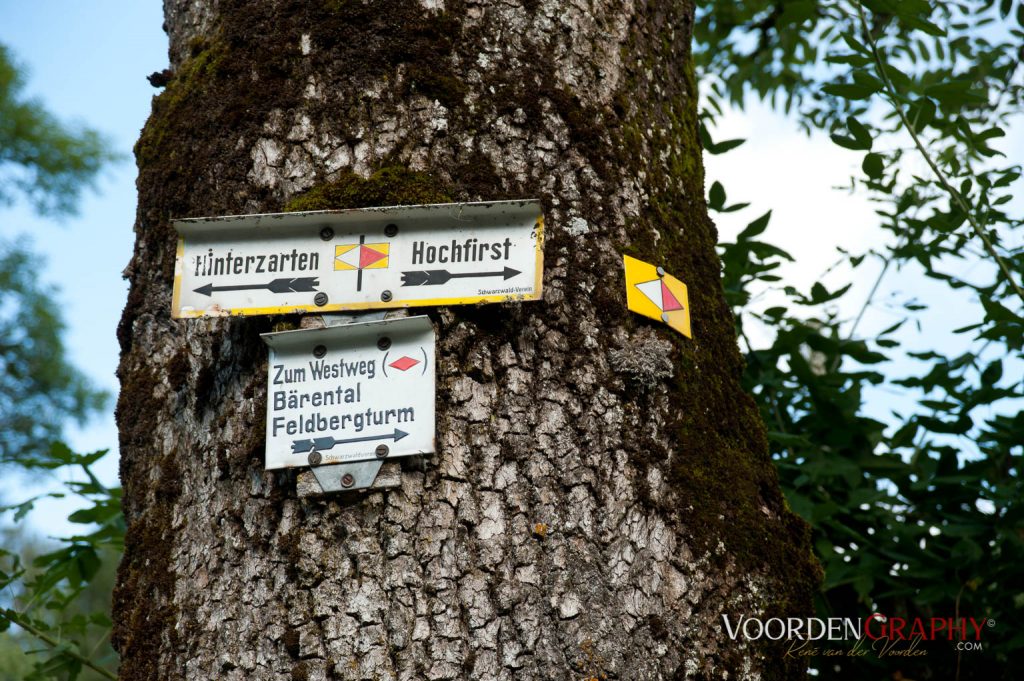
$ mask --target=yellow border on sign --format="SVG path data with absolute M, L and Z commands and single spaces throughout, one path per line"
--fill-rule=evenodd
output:
M 184 250 L 185 248 L 184 237 L 179 237 L 177 244 L 172 299 L 172 318 L 184 318 L 184 315 L 179 315 L 180 301 L 180 292 L 182 280 L 184 264 Z
M 298 305 L 225 309 L 218 312 L 211 312 L 207 310 L 180 310 L 179 304 L 184 262 L 184 237 L 180 237 L 177 246 L 172 301 L 172 317 L 178 319 L 209 317 L 247 316 L 298 313 L 314 314 L 327 312 L 436 306 L 541 300 L 543 292 L 544 227 L 543 215 L 536 220 L 536 259 L 534 292 L 530 294 L 511 294 L 454 298 L 421 299 L 405 301 L 393 301 L 386 303 L 382 301 L 342 304 L 330 304 L 320 307 L 313 305 Z
M 530 300 L 538 300 L 542 298 L 543 288 L 543 281 L 544 239 L 544 219 L 542 214 L 537 219 L 535 226 L 537 232 L 535 241 L 536 245 L 536 255 L 534 295 Z

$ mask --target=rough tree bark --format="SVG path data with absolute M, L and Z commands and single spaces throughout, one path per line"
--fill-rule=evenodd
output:
M 801 665 L 763 644 L 727 640 L 720 615 L 808 615 L 817 576 L 805 526 L 784 507 L 755 407 L 738 386 L 741 361 L 720 283 L 714 231 L 704 200 L 691 57 L 692 3 L 601 0 L 317 0 L 164 0 L 172 74 L 137 144 L 139 204 L 129 298 L 119 330 L 122 391 L 117 409 L 128 534 L 114 604 L 121 679 L 557 679 L 780 678 L 798 675 Z M 548 235 L 544 302 L 426 310 L 438 331 L 438 454 L 403 472 L 401 489 L 323 499 L 297 499 L 294 472 L 263 472 L 266 352 L 258 333 L 299 326 L 298 317 L 172 321 L 170 303 L 175 243 L 170 217 L 429 202 L 541 197 Z M 620 260 L 622 252 L 662 265 L 688 283 L 695 331 L 692 342 L 626 311 Z

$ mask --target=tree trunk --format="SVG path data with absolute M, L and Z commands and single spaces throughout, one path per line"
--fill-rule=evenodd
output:
M 500 2 L 164 0 L 173 74 L 137 144 L 139 203 L 130 293 L 119 331 L 122 352 L 118 414 L 127 539 L 114 604 L 122 679 L 555 679 L 781 678 L 800 675 L 802 664 L 760 641 L 729 640 L 721 616 L 808 616 L 818 577 L 805 526 L 784 507 L 756 408 L 738 384 L 741 365 L 705 203 L 691 56 L 692 3 L 543 0 Z M 299 327 L 299 317 L 171 320 L 170 301 L 176 245 L 170 218 L 375 205 L 536 197 L 544 201 L 547 236 L 543 302 L 427 309 L 438 333 L 438 453 L 401 472 L 401 488 L 322 498 L 298 498 L 294 471 L 263 471 L 267 352 L 258 333 Z M 621 253 L 663 266 L 689 285 L 693 341 L 626 311 Z

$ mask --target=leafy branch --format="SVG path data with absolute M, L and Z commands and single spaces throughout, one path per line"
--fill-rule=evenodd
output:
M 976 218 L 971 207 L 960 193 L 950 183 L 922 142 L 915 126 L 909 119 L 890 78 L 876 40 L 868 24 L 863 6 L 857 2 L 857 10 L 863 34 L 871 49 L 873 60 L 891 105 L 901 121 L 904 128 L 911 137 L 916 148 L 945 190 L 958 205 L 971 225 L 976 235 L 981 239 L 988 254 L 997 264 L 1018 297 L 1024 304 L 1024 292 L 1014 278 L 1008 265 L 996 250 L 992 241 L 984 228 Z
M 109 567 L 123 549 L 125 527 L 120 505 L 121 489 L 104 486 L 91 468 L 109 452 L 105 450 L 84 454 L 76 453 L 62 443 L 54 443 L 46 460 L 31 457 L 20 464 L 29 470 L 78 470 L 80 477 L 65 483 L 66 489 L 86 503 L 67 517 L 69 521 L 87 528 L 85 532 L 61 538 L 57 547 L 34 558 L 30 567 L 23 567 L 18 553 L 0 549 L 0 588 L 11 593 L 12 607 L 0 607 L 0 631 L 9 630 L 12 624 L 44 644 L 44 648 L 34 652 L 47 654 L 35 662 L 31 679 L 57 678 L 74 680 L 85 667 L 113 680 L 117 676 L 97 654 L 99 646 L 106 643 L 112 624 L 106 612 L 110 598 L 102 598 L 98 605 L 101 609 L 83 613 L 88 607 L 83 598 L 105 565 Z M 16 523 L 28 516 L 41 499 L 65 497 L 65 492 L 55 491 L 1 508 L 0 513 L 11 512 Z
M 76 647 L 56 639 L 48 634 L 43 625 L 37 627 L 27 616 L 9 608 L 0 608 L 0 616 L 23 629 L 51 648 L 60 667 L 69 667 L 67 661 L 59 658 L 67 658 L 72 662 L 91 669 L 106 678 L 116 681 L 117 676 L 104 667 L 100 666 L 78 651 Z M 56 671 L 58 667 L 54 663 L 52 658 L 41 671 Z
M 1019 166 L 995 167 L 1002 124 L 1024 113 L 1019 47 L 1024 40 L 1024 2 L 983 0 L 943 3 L 914 0 L 754 0 L 742 3 L 698 2 L 696 66 L 703 93 L 701 139 L 708 154 L 732 153 L 744 140 L 715 141 L 713 126 L 728 104 L 742 108 L 751 94 L 793 115 L 802 131 L 823 131 L 841 148 L 863 153 L 860 172 L 847 187 L 876 204 L 880 227 L 891 237 L 862 254 L 839 249 L 846 268 L 831 271 L 848 278 L 829 289 L 821 279 L 805 292 L 786 284 L 787 253 L 767 238 L 769 213 L 747 224 L 734 241 L 720 244 L 724 287 L 748 356 L 743 380 L 769 424 L 769 443 L 788 502 L 812 526 L 816 553 L 826 570 L 818 605 L 822 616 L 861 616 L 866 609 L 926 617 L 948 613 L 995 618 L 1006 633 L 1024 630 L 1024 600 L 1005 598 L 1024 589 L 1017 565 L 1024 561 L 1024 416 L 1019 407 L 1024 391 L 1019 369 L 1024 361 L 1024 317 L 1015 311 L 1024 298 L 1014 273 L 1024 271 L 1024 248 L 1018 246 L 1022 220 L 1007 212 L 1022 174 Z M 926 303 L 892 290 L 909 270 L 942 285 L 939 301 L 966 318 L 952 333 L 930 330 Z M 963 679 L 1011 679 L 1011 661 L 1024 652 L 1024 635 L 1010 634 L 986 644 L 986 657 L 960 669 Z M 850 679 L 891 675 L 894 668 L 867 658 L 829 662 L 829 678 Z M 709 185 L 708 207 L 726 222 L 747 204 L 729 197 L 720 177 Z M 855 305 L 847 298 L 856 273 L 870 253 L 882 263 L 864 300 Z M 941 661 L 903 661 L 898 674 L 908 678 L 939 677 L 946 670 Z M 865 330 L 882 293 L 898 318 L 881 330 Z M 920 153 L 929 172 L 920 177 L 900 162 Z

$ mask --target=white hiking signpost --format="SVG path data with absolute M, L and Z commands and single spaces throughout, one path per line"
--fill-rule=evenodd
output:
M 269 347 L 265 469 L 310 466 L 324 492 L 357 489 L 372 485 L 383 460 L 435 452 L 435 336 L 429 317 L 421 316 L 261 335 Z
M 177 318 L 294 313 L 317 313 L 384 308 L 537 300 L 541 297 L 543 261 L 543 220 L 538 200 L 428 205 L 186 219 L 173 221 L 179 236 L 171 313 Z
M 323 493 L 372 487 L 385 460 L 435 452 L 435 334 L 428 316 L 348 323 L 330 312 L 539 300 L 542 292 L 544 235 L 540 201 L 526 200 L 373 208 L 184 219 L 173 221 L 178 237 L 171 315 L 182 318 L 299 313 L 321 315 L 326 328 L 262 334 L 269 347 L 265 469 L 309 467 Z

